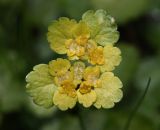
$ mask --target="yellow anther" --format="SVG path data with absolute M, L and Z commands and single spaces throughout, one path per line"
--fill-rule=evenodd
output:
M 82 46 L 77 44 L 75 40 L 70 39 L 68 40 L 67 40 L 65 44 L 67 49 L 69 50 L 67 50 L 67 54 L 69 57 L 76 56 L 83 56 L 85 53 L 85 48 Z
M 61 93 L 65 93 L 69 96 L 74 98 L 75 96 L 76 98 L 76 92 L 75 87 L 76 87 L 71 81 L 67 81 L 67 80 L 63 82 L 62 86 L 63 90 L 62 88 Z
M 85 46 L 86 45 L 88 41 L 88 37 L 86 36 L 78 36 L 75 41 L 76 41 L 77 44 L 83 46 Z
M 91 64 L 95 64 L 102 65 L 105 63 L 105 60 L 103 52 L 103 47 L 100 46 L 90 52 L 89 55 L 89 59 L 91 63 Z
M 91 87 L 90 83 L 86 82 L 88 81 L 83 81 L 85 82 L 82 82 L 80 86 L 79 91 L 83 94 L 89 93 L 91 91 Z

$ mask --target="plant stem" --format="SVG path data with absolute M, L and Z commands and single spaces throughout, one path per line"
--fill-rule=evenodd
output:
M 78 111 L 78 116 L 81 129 L 82 130 L 87 130 L 84 123 L 83 119 L 80 113 L 80 111 Z
M 147 84 L 147 85 L 142 96 L 133 110 L 129 116 L 129 117 L 124 128 L 124 130 L 129 130 L 129 129 L 131 122 L 132 121 L 134 116 L 138 110 L 144 99 L 148 91 L 150 85 L 151 79 L 151 77 L 149 77 Z

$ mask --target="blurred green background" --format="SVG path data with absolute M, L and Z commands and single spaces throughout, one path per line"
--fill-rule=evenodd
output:
M 130 127 L 130 130 L 160 130 L 160 0 L 78 0 L 0 0 L 0 130 L 77 130 L 81 130 L 78 115 L 78 110 L 81 115 L 87 130 L 123 130 L 129 115 L 137 102 L 144 91 L 149 76 L 151 76 L 152 80 L 149 90 L 139 110 L 135 116 Z M 120 33 L 120 39 L 116 46 L 121 47 L 123 59 L 120 66 L 115 71 L 116 75 L 123 81 L 124 87 L 123 86 L 124 96 L 123 100 L 112 109 L 107 110 L 103 109 L 98 110 L 94 108 L 87 109 L 80 107 L 64 112 L 62 112 L 55 108 L 49 109 L 44 109 L 34 104 L 25 91 L 25 77 L 32 69 L 35 64 L 46 63 L 50 60 L 60 56 L 51 51 L 46 38 L 47 28 L 51 21 L 60 17 L 65 16 L 79 20 L 84 12 L 89 9 L 104 9 L 116 19 Z

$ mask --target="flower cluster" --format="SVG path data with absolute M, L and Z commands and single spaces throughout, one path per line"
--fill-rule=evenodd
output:
M 120 51 L 117 47 L 114 46 L 114 43 L 116 43 L 119 37 L 119 34 L 114 20 L 111 16 L 107 15 L 106 11 L 102 10 L 97 10 L 96 12 L 92 11 L 88 11 L 82 15 L 82 19 L 78 22 L 72 19 L 64 18 L 66 17 L 61 18 L 57 21 L 54 21 L 49 27 L 47 36 L 50 44 L 51 49 L 60 54 L 66 54 L 68 58 L 66 59 L 59 58 L 55 60 L 50 61 L 49 64 L 41 64 L 34 67 L 32 72 L 29 73 L 26 78 L 27 84 L 26 88 L 28 93 L 32 96 L 35 103 L 39 105 L 43 106 L 47 108 L 51 107 L 55 105 L 62 110 L 67 110 L 68 108 L 72 108 L 76 105 L 77 101 L 85 107 L 95 106 L 97 108 L 109 108 L 113 107 L 115 103 L 120 101 L 123 95 L 121 89 L 123 85 L 122 84 L 118 77 L 114 76 L 112 72 L 116 66 L 118 66 L 121 60 Z

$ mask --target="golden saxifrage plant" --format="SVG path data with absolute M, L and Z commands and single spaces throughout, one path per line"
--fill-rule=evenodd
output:
M 103 10 L 97 10 L 96 12 L 89 10 L 82 15 L 82 19 L 78 22 L 76 20 L 63 17 L 58 20 L 53 21 L 49 27 L 47 36 L 50 46 L 52 50 L 59 54 L 67 54 L 67 59 L 58 58 L 58 59 L 50 61 L 48 64 L 42 64 L 36 65 L 30 73 L 26 76 L 27 86 L 26 84 L 27 91 L 32 98 L 36 104 L 44 107 L 49 108 L 55 105 L 61 110 L 65 110 L 73 108 L 76 104 L 78 102 L 85 107 L 95 106 L 97 108 L 112 108 L 116 102 L 120 101 L 123 95 L 122 91 L 121 89 L 123 85 L 119 78 L 114 75 L 112 71 L 120 64 L 121 60 L 121 51 L 113 45 L 118 41 L 119 35 L 114 18 L 109 15 Z

